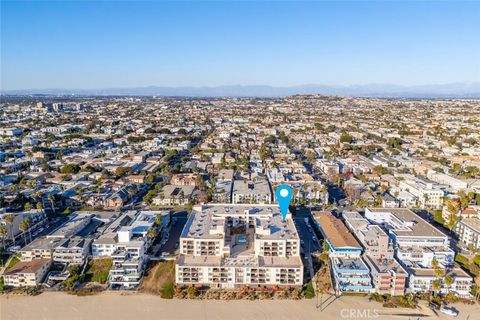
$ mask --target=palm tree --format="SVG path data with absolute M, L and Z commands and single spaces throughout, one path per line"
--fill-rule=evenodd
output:
M 25 233 L 28 228 L 26 223 L 27 222 L 23 221 L 19 224 L 19 230 L 22 232 L 24 239 L 25 246 L 27 243 L 26 237 Z
M 147 237 L 151 239 L 153 239 L 154 238 L 156 234 L 154 228 L 150 228 L 147 233 Z
M 434 293 L 434 294 L 440 290 L 441 286 L 441 281 L 438 279 L 436 279 L 432 281 L 432 289 Z
M 0 236 L 2 239 L 2 250 L 3 248 L 2 253 L 3 251 L 4 249 L 5 251 L 5 238 L 7 234 L 7 228 L 4 226 L 6 225 L 0 224 Z M 1 261 L 1 256 L 0 259 Z M 1 255 L 1 251 L 0 253 Z
M 25 211 L 31 211 L 33 208 L 32 204 L 29 202 L 27 202 L 24 206 Z
M 157 226 L 161 226 L 162 225 L 163 215 L 161 214 L 157 214 L 155 219 L 155 223 Z
M 55 200 L 54 196 L 51 194 L 49 194 L 48 197 L 47 197 L 51 204 L 51 207 L 54 214 L 55 214 L 54 202 Z
M 14 218 L 15 218 L 13 214 L 9 214 L 5 216 L 5 220 L 6 224 L 8 224 L 10 229 L 11 237 L 13 242 L 13 246 L 15 246 L 15 237 L 13 232 L 13 228 Z
M 29 242 L 31 242 L 32 241 L 31 236 L 31 221 L 32 223 L 30 216 L 27 216 L 24 220 L 25 224 L 26 222 L 28 232 L 29 234 Z
M 453 276 L 449 275 L 446 275 L 444 279 L 445 286 L 447 287 L 447 294 L 448 294 L 451 287 L 454 281 L 454 280 Z

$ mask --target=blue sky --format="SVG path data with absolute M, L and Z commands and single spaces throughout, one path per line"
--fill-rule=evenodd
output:
M 310 84 L 343 85 L 378 83 L 410 85 L 474 81 L 480 81 L 480 2 L 444 2 L 438 1 L 386 2 L 235 2 L 231 1 L 217 2 L 129 2 L 123 1 L 87 2 L 7 1 L 1 0 L 1 89 L 54 88 L 70 88 L 85 89 L 158 85 L 163 86 L 199 86 L 264 84 L 278 86 Z

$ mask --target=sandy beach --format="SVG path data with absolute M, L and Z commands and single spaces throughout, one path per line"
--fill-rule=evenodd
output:
M 330 303 L 323 311 L 316 307 L 316 299 L 299 301 L 278 300 L 274 301 L 246 301 L 164 300 L 155 296 L 137 293 L 125 294 L 114 292 L 108 292 L 93 296 L 79 297 L 62 293 L 48 292 L 35 297 L 29 296 L 5 295 L 0 297 L 0 319 L 5 320 L 21 319 L 26 320 L 33 319 L 37 320 L 94 319 L 114 320 L 125 319 L 195 319 L 199 320 L 208 319 L 228 320 L 261 319 L 284 320 L 301 319 L 414 319 L 420 318 L 447 319 L 451 317 L 442 314 L 438 316 L 426 307 L 419 310 L 382 308 L 380 304 L 361 297 L 342 297 Z M 457 319 L 480 320 L 480 309 L 478 305 L 472 306 L 456 305 L 461 312 Z

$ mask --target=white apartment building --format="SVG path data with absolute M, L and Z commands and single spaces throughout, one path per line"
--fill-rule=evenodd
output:
M 410 210 L 402 208 L 365 208 L 365 218 L 385 229 L 394 241 L 396 252 L 396 256 L 403 265 L 410 267 L 430 267 L 434 256 L 442 265 L 452 265 L 455 253 L 450 247 L 450 242 L 449 237 L 437 229 Z
M 234 180 L 233 184 L 232 199 L 233 204 L 272 204 L 272 193 L 268 181 L 264 178 L 257 177 L 252 180 Z
M 419 207 L 424 208 L 429 207 L 439 209 L 442 207 L 443 201 L 444 191 L 440 189 L 434 188 L 431 183 L 426 183 L 422 180 L 418 179 L 410 179 L 408 180 L 400 181 L 399 186 L 400 191 L 406 191 L 410 193 L 415 196 L 418 203 Z
M 58 246 L 56 246 L 53 252 L 53 261 L 70 264 L 78 264 L 82 265 L 85 261 L 89 252 L 91 241 L 91 239 L 87 239 L 82 237 L 75 237 L 63 240 Z
M 290 213 L 284 222 L 277 205 L 241 205 L 211 204 L 195 207 L 186 224 L 180 238 L 180 254 L 176 262 L 176 283 L 182 285 L 207 285 L 211 287 L 226 288 L 233 288 L 246 285 L 253 286 L 301 286 L 303 282 L 303 266 L 300 256 L 300 240 Z
M 460 241 L 468 247 L 475 249 L 480 249 L 480 219 L 474 218 L 463 218 L 455 225 L 454 231 Z
M 393 295 L 404 295 L 408 277 L 408 272 L 399 263 L 394 256 L 394 250 L 392 241 L 384 230 L 379 226 L 371 223 L 356 211 L 349 211 L 342 214 L 345 220 L 345 224 L 355 235 L 359 240 L 365 249 L 364 259 L 370 271 L 374 290 L 378 293 L 383 294 L 387 293 Z
M 148 248 L 151 244 L 152 240 L 147 238 L 146 235 L 148 231 L 154 224 L 156 216 L 160 213 L 163 217 L 162 222 L 162 228 L 168 224 L 170 220 L 170 216 L 168 211 L 126 211 L 109 224 L 97 239 L 93 240 L 92 247 L 92 253 L 93 257 L 110 256 L 120 247 L 123 248 L 131 244 L 135 247 L 138 246 L 131 241 L 137 240 L 143 242 L 145 247 Z M 122 237 L 119 232 L 122 232 Z
M 410 272 L 409 291 L 413 293 L 419 293 L 432 292 L 433 288 L 432 284 L 434 280 L 440 280 L 441 286 L 439 291 L 444 294 L 452 292 L 461 297 L 471 297 L 470 290 L 473 283 L 473 279 L 466 272 L 459 268 L 454 268 L 447 271 L 444 277 L 437 278 L 435 275 L 434 269 L 414 268 Z M 448 275 L 453 279 L 453 283 L 449 286 L 446 285 L 444 279 Z
M 457 192 L 461 190 L 464 190 L 468 188 L 468 182 L 465 180 L 461 180 L 457 178 L 451 176 L 447 174 L 441 173 L 431 170 L 430 169 L 427 173 L 427 177 L 433 181 L 434 181 L 441 184 L 445 184 L 452 188 L 453 190 Z
M 49 259 L 37 259 L 29 261 L 23 261 L 19 262 L 14 266 L 6 271 L 3 275 L 4 283 L 6 286 L 21 287 L 28 287 L 37 286 L 41 284 L 47 273 L 51 265 L 52 261 Z

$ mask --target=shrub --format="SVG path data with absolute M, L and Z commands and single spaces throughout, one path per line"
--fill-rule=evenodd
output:
M 78 165 L 74 164 L 66 164 L 61 168 L 60 173 L 65 174 L 75 174 L 79 172 L 80 171 L 80 167 Z
M 476 255 L 473 259 L 473 262 L 479 266 L 480 266 L 480 255 Z
M 467 257 L 463 256 L 464 255 L 457 254 L 455 258 L 455 261 L 464 266 L 467 265 L 468 265 L 469 262 Z
M 198 297 L 199 293 L 196 287 L 194 286 L 190 286 L 189 288 L 188 286 L 187 293 L 187 297 L 190 299 L 194 299 Z
M 175 293 L 174 287 L 173 283 L 166 283 L 161 292 L 161 297 L 165 299 L 171 299 L 174 297 Z
M 310 280 L 305 286 L 303 292 L 303 297 L 306 299 L 311 299 L 315 297 L 315 293 L 312 282 Z

